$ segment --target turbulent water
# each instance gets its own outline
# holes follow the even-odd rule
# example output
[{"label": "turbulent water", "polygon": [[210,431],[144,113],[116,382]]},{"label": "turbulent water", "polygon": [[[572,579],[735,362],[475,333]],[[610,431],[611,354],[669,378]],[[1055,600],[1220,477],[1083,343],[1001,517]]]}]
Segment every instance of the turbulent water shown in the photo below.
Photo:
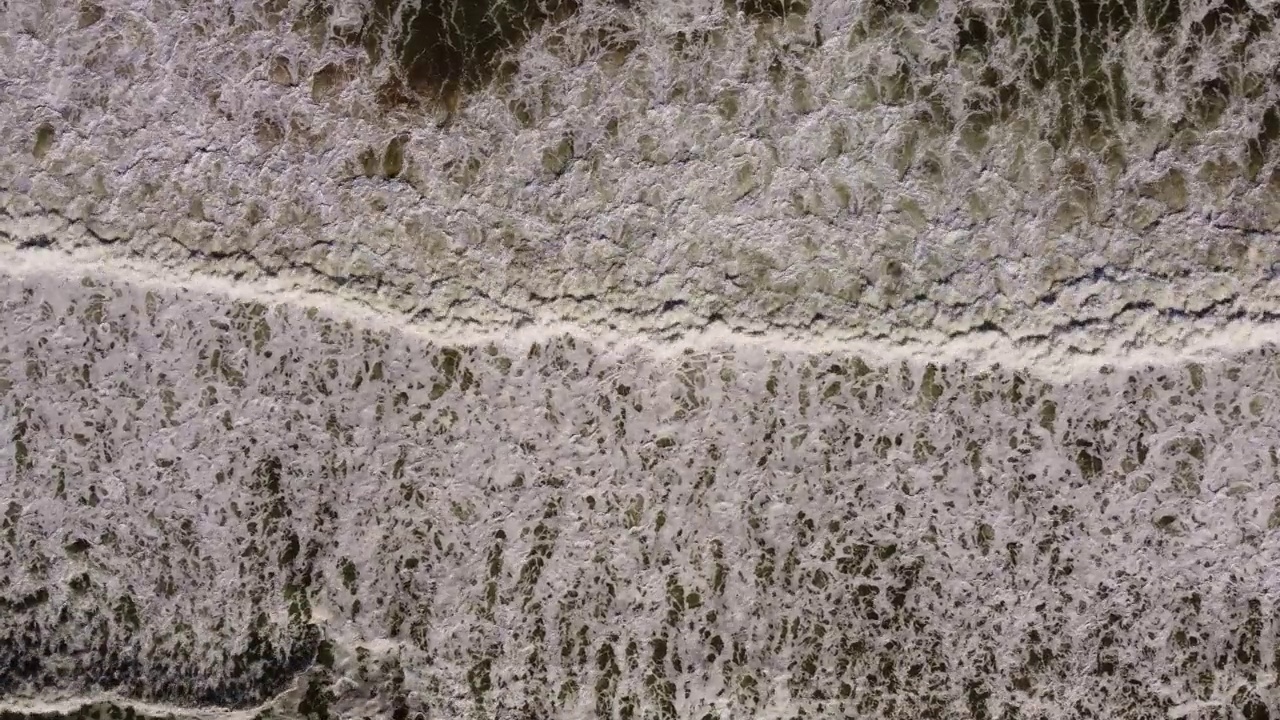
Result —
[{"label": "turbulent water", "polygon": [[1280,12],[1248,1],[774,2],[319,2],[222,3],[0,0],[0,438],[0,718],[756,718],[1273,718],[1280,712],[1280,399],[1277,395],[1280,226]]},{"label": "turbulent water", "polygon": [[1023,370],[863,359],[848,353],[777,352],[716,346],[659,356],[641,347],[607,349],[571,335],[461,345],[436,343],[429,335],[357,324],[326,311],[133,284],[37,274],[8,287],[4,420],[14,439],[3,457],[14,481],[3,523],[9,639],[0,649],[7,691],[89,691],[96,687],[154,702],[245,709],[290,692],[304,715],[372,696],[385,712],[543,716],[864,714],[1144,716],[1202,702],[1257,707],[1280,655],[1273,630],[1280,509],[1276,491],[1275,352],[1266,348],[1205,366],[1128,367],[1062,385]]}]

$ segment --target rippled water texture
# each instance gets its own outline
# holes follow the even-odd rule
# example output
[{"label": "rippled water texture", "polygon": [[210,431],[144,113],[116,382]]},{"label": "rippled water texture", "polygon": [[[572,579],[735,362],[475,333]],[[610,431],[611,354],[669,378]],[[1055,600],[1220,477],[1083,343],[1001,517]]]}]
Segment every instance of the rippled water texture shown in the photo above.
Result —
[{"label": "rippled water texture", "polygon": [[1280,93],[1277,7],[1243,2],[883,2],[561,0],[212,3],[0,0],[0,438],[0,718],[256,717],[527,718],[1271,718],[1280,714],[1280,431],[1277,356]]},{"label": "rippled water texture", "polygon": [[1145,716],[1198,700],[1258,708],[1280,656],[1273,634],[1277,523],[1274,350],[1260,350],[1206,366],[1128,368],[1061,385],[1020,370],[901,362],[886,365],[849,355],[712,348],[659,357],[641,348],[606,351],[570,334],[532,342],[439,345],[423,334],[362,326],[321,311],[83,280],[13,283],[4,301],[3,420],[13,440],[2,457],[14,483],[2,523],[8,639],[0,647],[6,691],[103,688],[151,702],[249,708],[295,686],[288,710],[373,701],[452,717],[464,713],[725,715],[819,713]]}]

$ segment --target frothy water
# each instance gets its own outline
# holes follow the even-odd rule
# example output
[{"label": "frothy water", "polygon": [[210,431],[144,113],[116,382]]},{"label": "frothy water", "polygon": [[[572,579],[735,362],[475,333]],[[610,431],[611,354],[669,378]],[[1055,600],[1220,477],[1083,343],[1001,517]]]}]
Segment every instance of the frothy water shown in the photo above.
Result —
[{"label": "frothy water", "polygon": [[1039,717],[1194,715],[1221,706],[1256,712],[1274,697],[1277,494],[1273,349],[1265,347],[1202,364],[1133,367],[1056,384],[997,364],[887,362],[874,357],[722,346],[660,358],[640,347],[602,352],[581,336],[443,346],[387,327],[363,327],[319,309],[48,272],[7,284],[3,414],[11,488],[1,529],[6,540],[6,694],[90,694],[104,689],[153,704],[312,714],[607,716],[993,715]]},{"label": "frothy water", "polygon": [[[419,13],[391,2],[131,3],[0,4],[0,140],[0,232],[7,269],[0,284],[0,710],[26,717],[682,717],[1269,718],[1279,711],[1277,438],[1274,233],[1280,214],[1277,10],[1248,2],[694,2],[426,3]],[[269,279],[364,301],[363,315],[301,292],[259,292]],[[66,252],[134,263],[134,274],[66,261]]]}]

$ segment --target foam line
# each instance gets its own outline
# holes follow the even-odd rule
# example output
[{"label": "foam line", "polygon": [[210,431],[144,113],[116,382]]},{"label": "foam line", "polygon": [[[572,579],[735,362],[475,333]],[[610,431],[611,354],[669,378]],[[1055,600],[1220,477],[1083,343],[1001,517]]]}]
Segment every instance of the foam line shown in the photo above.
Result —
[{"label": "foam line", "polygon": [[336,294],[307,282],[306,278],[235,280],[194,272],[185,273],[145,260],[121,260],[93,250],[68,251],[0,246],[0,274],[21,281],[44,281],[92,276],[95,280],[160,290],[197,293],[208,297],[315,308],[335,318],[348,319],[363,325],[421,335],[436,343],[466,345],[493,343],[518,346],[569,335],[613,352],[643,352],[660,357],[680,355],[686,351],[747,350],[792,354],[852,354],[877,362],[963,362],[975,365],[1000,365],[1058,381],[1094,375],[1107,368],[1112,370],[1221,360],[1280,342],[1280,323],[1238,319],[1216,324],[1140,315],[1124,332],[1117,332],[1102,351],[1084,354],[1055,339],[1015,340],[995,332],[979,332],[955,338],[916,337],[895,341],[862,338],[849,334],[788,329],[751,331],[731,328],[722,323],[674,332],[666,337],[627,328],[623,319],[610,328],[564,322],[551,318],[518,327],[496,321],[485,328],[470,322],[415,321],[402,312],[377,306],[376,300],[356,293]]}]

